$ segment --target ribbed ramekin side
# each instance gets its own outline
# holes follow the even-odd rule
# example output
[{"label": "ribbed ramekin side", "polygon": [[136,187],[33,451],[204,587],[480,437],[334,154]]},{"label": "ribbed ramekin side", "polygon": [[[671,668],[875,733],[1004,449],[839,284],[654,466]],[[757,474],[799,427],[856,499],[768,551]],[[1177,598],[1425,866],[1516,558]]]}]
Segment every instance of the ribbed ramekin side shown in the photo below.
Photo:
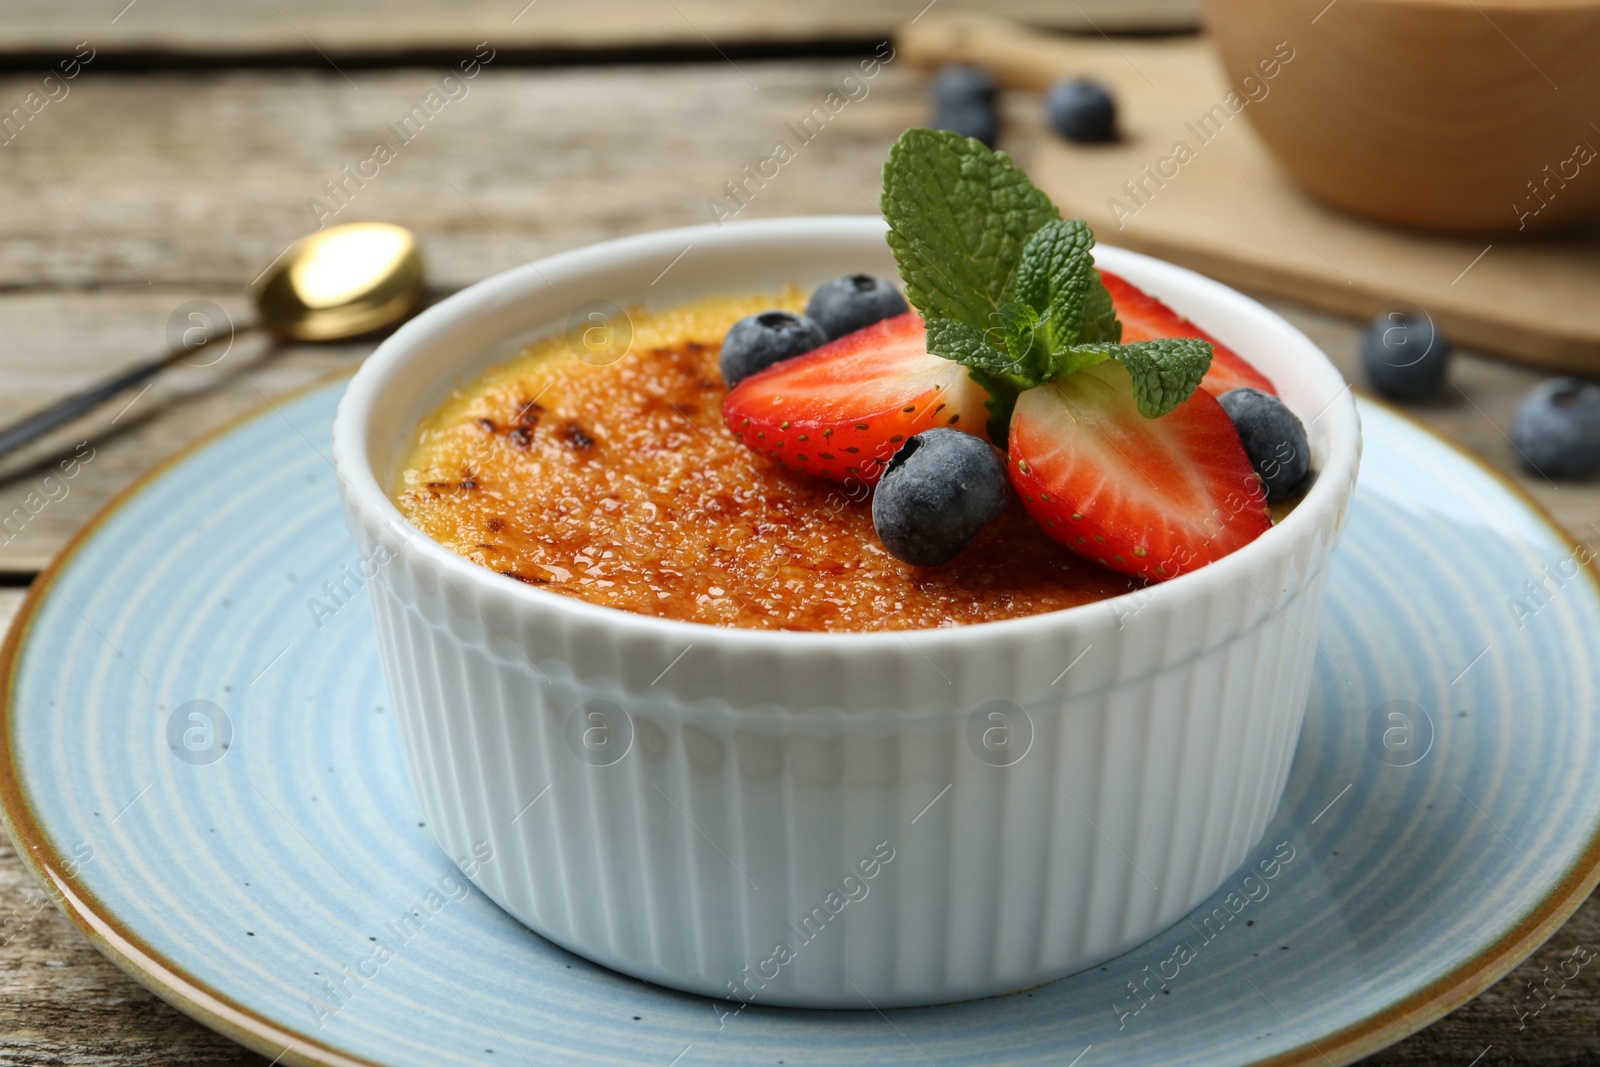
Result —
[{"label": "ribbed ramekin side", "polygon": [[1268,785],[1271,805],[1264,805],[1255,835],[1259,839],[1285,790],[1306,709],[1312,681],[1317,664],[1316,648],[1329,576],[1329,557],[1325,554],[1315,561],[1319,565],[1300,595],[1287,610],[1295,639],[1313,650],[1311,654],[1293,661],[1291,668],[1284,672],[1278,705],[1285,710],[1275,721],[1278,743],[1273,757]]},{"label": "ribbed ramekin side", "polygon": [[417,734],[419,722],[407,709],[417,696],[417,688],[410,676],[410,665],[397,653],[401,637],[397,628],[396,615],[402,609],[393,597],[381,594],[375,587],[371,600],[380,656],[389,698],[387,707],[395,726],[409,783],[424,819],[431,819],[438,809],[437,778],[428,764],[428,755]]},{"label": "ribbed ramekin side", "polygon": [[[842,645],[753,660],[711,630],[690,649],[552,609],[513,611],[501,597],[463,592],[402,545],[373,587],[385,664],[417,797],[442,847],[458,859],[487,842],[494,853],[474,880],[513,915],[562,945],[651,981],[763,1003],[850,1006],[922,1003],[1001,991],[1058,976],[1130,948],[1181,916],[1216,889],[1255,846],[1282,793],[1309,681],[1331,537],[1278,545],[1253,582],[1106,612],[1092,634],[1069,627],[1008,641],[1005,628],[978,628],[934,663],[910,641],[866,657]],[[1031,748],[1012,766],[993,766],[976,750],[968,724],[984,700],[1007,701],[1027,713]],[[628,751],[612,763],[585,758],[572,730],[590,704],[626,712]],[[647,674],[673,662],[684,684],[655,686]]]}]

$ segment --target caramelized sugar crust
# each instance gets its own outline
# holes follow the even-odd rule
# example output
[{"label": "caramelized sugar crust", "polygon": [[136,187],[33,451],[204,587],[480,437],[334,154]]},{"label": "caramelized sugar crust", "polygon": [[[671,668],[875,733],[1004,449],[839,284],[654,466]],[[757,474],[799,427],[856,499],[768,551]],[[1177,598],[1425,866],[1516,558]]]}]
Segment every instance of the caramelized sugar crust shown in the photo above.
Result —
[{"label": "caramelized sugar crust", "polygon": [[1048,539],[1016,504],[956,559],[939,568],[917,569],[890,556],[877,541],[866,492],[795,475],[744,447],[722,423],[718,341],[737,318],[771,308],[802,309],[801,293],[776,295],[712,299],[654,315],[632,312],[632,344],[625,356],[602,366],[583,361],[565,336],[549,337],[455,393],[421,424],[392,494],[401,512],[424,532],[466,558],[514,579],[592,603],[654,616],[726,626],[797,630],[863,631],[931,628],[1019,617],[1088,603],[1136,589],[1142,584],[1082,560]]}]

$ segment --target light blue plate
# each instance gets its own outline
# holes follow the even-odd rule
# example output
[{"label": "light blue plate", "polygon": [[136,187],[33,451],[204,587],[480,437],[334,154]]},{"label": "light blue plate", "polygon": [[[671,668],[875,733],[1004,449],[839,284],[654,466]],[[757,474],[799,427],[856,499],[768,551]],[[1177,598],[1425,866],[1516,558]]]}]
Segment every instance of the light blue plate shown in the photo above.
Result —
[{"label": "light blue plate", "polygon": [[1332,585],[1309,713],[1282,808],[1251,864],[1277,856],[1271,879],[1236,876],[1191,918],[1111,964],[1030,992],[948,1007],[879,1013],[744,1009],[652,987],[590,964],[539,939],[456,878],[414,812],[391,723],[357,559],[345,533],[327,447],[340,381],[267,409],[163,467],[104,513],[37,585],[7,647],[0,795],[19,847],[83,929],[117,963],[179,1008],[282,1063],[695,1065],[706,1064],[946,1065],[1344,1063],[1419,1028],[1482,989],[1549,936],[1587,894],[1600,872],[1600,738],[1594,712],[1600,600],[1592,573],[1573,564],[1573,543],[1501,480],[1403,417],[1365,402],[1367,457]]}]

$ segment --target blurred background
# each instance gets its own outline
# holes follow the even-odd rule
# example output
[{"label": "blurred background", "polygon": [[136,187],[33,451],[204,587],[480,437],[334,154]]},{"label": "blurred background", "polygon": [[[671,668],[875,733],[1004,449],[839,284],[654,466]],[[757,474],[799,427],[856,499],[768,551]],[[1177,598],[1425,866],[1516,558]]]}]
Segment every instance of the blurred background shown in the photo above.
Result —
[{"label": "blurred background", "polygon": [[[464,0],[450,5],[409,0],[9,0],[0,11],[0,417],[4,424],[174,345],[252,321],[251,287],[296,238],[331,225],[377,219],[411,228],[426,260],[431,300],[523,262],[607,238],[669,227],[798,214],[875,214],[885,151],[907,126],[937,124],[983,138],[1012,154],[1067,212],[1087,218],[1101,240],[1174,259],[1258,295],[1321,343],[1356,386],[1406,403],[1532,493],[1586,543],[1600,542],[1600,392],[1586,382],[1600,356],[1600,164],[1600,5],[1376,0],[966,0]],[[98,507],[161,458],[272,396],[355,366],[381,339],[285,344],[242,331],[0,460],[0,623],[11,617],[24,587]],[[0,849],[0,913],[31,919],[0,948],[0,1063],[248,1063],[258,1059],[160,1004],[101,959],[38,895],[14,856]],[[1483,997],[1371,1063],[1475,1062],[1494,1043],[1490,1062],[1595,1063],[1594,976],[1578,977],[1525,1041],[1516,1022],[1525,987],[1572,947],[1566,931]],[[1578,377],[1524,399],[1555,374]]]}]

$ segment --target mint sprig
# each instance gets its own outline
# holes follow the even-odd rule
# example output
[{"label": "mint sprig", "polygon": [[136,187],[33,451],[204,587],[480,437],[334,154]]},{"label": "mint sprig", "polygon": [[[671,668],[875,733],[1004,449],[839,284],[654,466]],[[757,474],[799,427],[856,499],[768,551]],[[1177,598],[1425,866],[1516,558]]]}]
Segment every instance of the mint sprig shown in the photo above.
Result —
[{"label": "mint sprig", "polygon": [[986,331],[992,324],[991,318],[1009,298],[1024,244],[1041,225],[1060,216],[1057,208],[1004,153],[993,152],[977,141],[949,131],[909,129],[890,150],[883,172],[883,210],[891,225],[888,242],[895,255],[908,300],[927,318],[949,318]]},{"label": "mint sprig", "polygon": [[1211,344],[1191,338],[1121,344],[1121,329],[1110,296],[1093,265],[1094,234],[1082,219],[1061,219],[1057,208],[1006,155],[953,132],[913,129],[902,135],[885,163],[882,207],[908,300],[924,315],[929,351],[962,364],[989,393],[990,439],[1004,446],[1016,398],[1025,390],[1112,358],[1128,369],[1138,409],[1148,419],[1165,415],[1192,394],[1210,365]]}]

